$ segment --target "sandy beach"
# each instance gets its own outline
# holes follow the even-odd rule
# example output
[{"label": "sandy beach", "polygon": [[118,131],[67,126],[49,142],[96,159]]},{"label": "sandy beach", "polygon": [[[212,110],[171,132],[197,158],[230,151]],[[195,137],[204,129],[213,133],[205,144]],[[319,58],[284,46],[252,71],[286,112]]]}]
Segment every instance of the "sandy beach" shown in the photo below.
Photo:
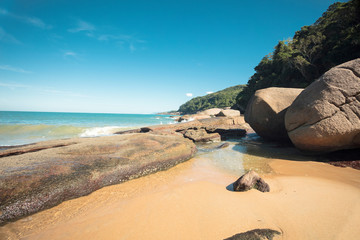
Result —
[{"label": "sandy beach", "polygon": [[[281,239],[358,239],[360,232],[358,225],[360,221],[360,172],[354,169],[336,167],[328,164],[308,161],[293,161],[252,156],[234,151],[234,144],[229,147],[209,153],[200,154],[196,157],[169,170],[157,173],[117,185],[106,187],[83,197],[64,202],[57,206],[11,223],[0,228],[1,239],[223,239],[239,233],[258,228],[270,228],[282,233]],[[271,190],[268,194],[253,190],[243,193],[230,191],[225,188],[237,179],[243,170],[231,171],[236,162],[227,162],[224,166],[217,161],[221,159],[242,158],[244,167],[251,160],[256,163],[256,169],[270,186]]]}]

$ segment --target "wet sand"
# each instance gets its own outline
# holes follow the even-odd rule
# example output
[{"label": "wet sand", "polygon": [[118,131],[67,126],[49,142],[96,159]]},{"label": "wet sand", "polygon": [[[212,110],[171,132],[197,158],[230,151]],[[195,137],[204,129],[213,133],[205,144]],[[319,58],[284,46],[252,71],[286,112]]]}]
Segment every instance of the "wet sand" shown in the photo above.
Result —
[{"label": "wet sand", "polygon": [[[359,239],[360,233],[360,171],[348,168],[341,168],[323,163],[304,161],[293,161],[243,154],[236,150],[239,146],[230,145],[230,147],[209,153],[201,153],[196,157],[169,170],[101,189],[87,196],[65,202],[55,207],[6,225],[0,228],[0,239],[151,239],[223,239],[238,233],[257,228],[270,228],[282,232],[282,239]],[[252,168],[250,162],[255,163],[255,167],[270,186],[270,193],[264,193],[254,190],[243,193],[229,191],[225,188],[237,179],[245,169]]]}]

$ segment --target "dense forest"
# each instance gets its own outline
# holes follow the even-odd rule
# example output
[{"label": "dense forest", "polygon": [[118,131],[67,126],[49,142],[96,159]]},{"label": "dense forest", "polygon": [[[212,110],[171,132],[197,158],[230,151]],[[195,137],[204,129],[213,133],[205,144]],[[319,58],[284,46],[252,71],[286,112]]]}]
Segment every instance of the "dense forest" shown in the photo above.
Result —
[{"label": "dense forest", "polygon": [[305,87],[315,80],[332,67],[347,61],[360,57],[360,0],[352,0],[345,3],[338,2],[331,5],[325,13],[312,25],[302,27],[301,30],[296,32],[293,38],[285,41],[279,41],[273,52],[263,58],[259,64],[255,67],[255,73],[249,80],[245,88],[238,95],[236,99],[236,108],[245,110],[247,103],[256,90],[272,86],[283,87]]},{"label": "dense forest", "polygon": [[220,108],[229,107],[235,105],[236,101],[236,97],[239,93],[244,87],[246,85],[239,85],[231,87],[230,87],[220,91],[203,96],[194,98],[185,103],[186,104],[181,105],[178,111],[182,113],[183,114],[192,114],[198,112],[196,111],[200,111],[212,108]]}]

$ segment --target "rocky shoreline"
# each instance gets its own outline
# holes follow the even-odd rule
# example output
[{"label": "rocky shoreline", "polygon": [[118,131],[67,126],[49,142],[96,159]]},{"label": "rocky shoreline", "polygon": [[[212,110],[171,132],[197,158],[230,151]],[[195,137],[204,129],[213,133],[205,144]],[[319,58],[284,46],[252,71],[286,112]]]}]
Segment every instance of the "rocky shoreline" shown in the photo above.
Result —
[{"label": "rocky shoreline", "polygon": [[[360,169],[359,149],[360,123],[359,86],[360,58],[331,69],[306,89],[269,88],[258,91],[250,102],[244,116],[237,110],[225,109],[211,109],[192,115],[179,117],[177,124],[159,125],[118,132],[114,136],[94,138],[79,138],[44,142],[0,150],[0,225],[54,206],[66,200],[86,195],[105,186],[112,185],[170,168],[193,157],[197,151],[195,143],[212,142],[219,142],[227,139],[244,137],[248,133],[253,133],[253,128],[262,138],[278,141],[292,142],[294,146],[306,153],[319,154],[334,152],[325,162],[338,166]],[[339,154],[338,150],[346,151]]]},{"label": "rocky shoreline", "polygon": [[170,168],[193,157],[197,150],[194,142],[217,142],[229,138],[244,136],[249,128],[240,115],[236,117],[217,117],[175,124],[144,127],[143,128],[119,132],[115,136],[92,138],[78,138],[43,142],[0,150],[0,225],[54,206],[64,201],[86,195],[105,186],[112,185]]}]

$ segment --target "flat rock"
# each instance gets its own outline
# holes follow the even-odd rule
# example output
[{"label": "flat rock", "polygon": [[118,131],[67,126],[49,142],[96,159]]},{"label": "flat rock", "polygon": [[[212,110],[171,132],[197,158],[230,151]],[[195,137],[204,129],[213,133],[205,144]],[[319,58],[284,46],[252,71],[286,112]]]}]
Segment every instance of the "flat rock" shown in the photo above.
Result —
[{"label": "flat rock", "polygon": [[264,89],[257,90],[250,100],[247,106],[245,113],[245,120],[258,135],[266,139],[272,140],[283,141],[290,141],[285,127],[285,114],[287,109],[295,99],[304,89],[290,88],[282,88],[272,87]]},{"label": "flat rock", "polygon": [[188,138],[194,141],[195,142],[220,142],[221,140],[220,134],[218,133],[210,133],[210,134],[204,129],[197,129],[199,130],[192,129],[188,129],[190,130],[186,130],[184,134],[184,137]]},{"label": "flat rock", "polygon": [[207,115],[211,116],[215,116],[217,114],[224,109],[218,108],[210,108],[212,109],[208,109],[203,111],[198,112],[197,114]]},{"label": "flat rock", "polygon": [[296,99],[289,108],[285,117],[285,124],[290,138],[296,147],[304,151],[313,152],[330,152],[343,149],[360,148],[360,59],[356,59],[337,66],[331,69],[305,89]]},{"label": "flat rock", "polygon": [[241,115],[239,110],[225,109],[227,110],[222,110],[217,114],[214,116],[221,117],[237,117]]},{"label": "flat rock", "polygon": [[94,138],[83,138],[43,142],[26,146],[4,150],[0,152],[0,224],[25,216],[56,205],[66,200],[86,195],[105,186],[115,184],[169,168],[194,156],[196,148],[192,141],[176,135],[136,134],[131,134]]}]

